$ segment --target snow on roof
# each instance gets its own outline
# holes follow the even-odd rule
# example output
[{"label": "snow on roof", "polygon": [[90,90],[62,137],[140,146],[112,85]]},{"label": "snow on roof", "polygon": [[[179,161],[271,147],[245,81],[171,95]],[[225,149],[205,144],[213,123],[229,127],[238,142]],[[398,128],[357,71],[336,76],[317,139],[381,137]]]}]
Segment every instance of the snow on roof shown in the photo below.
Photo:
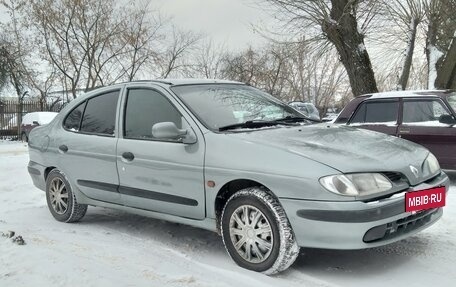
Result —
[{"label": "snow on roof", "polygon": [[407,90],[405,91],[394,91],[375,93],[371,95],[370,99],[377,98],[387,98],[406,97],[429,96],[439,96],[436,94],[440,94],[448,91],[444,90]]}]

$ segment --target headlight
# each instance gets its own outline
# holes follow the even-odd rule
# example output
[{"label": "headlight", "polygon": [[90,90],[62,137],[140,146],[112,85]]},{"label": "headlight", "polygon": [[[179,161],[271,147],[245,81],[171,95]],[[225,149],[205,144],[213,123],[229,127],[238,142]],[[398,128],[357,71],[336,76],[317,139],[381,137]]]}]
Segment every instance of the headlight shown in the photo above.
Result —
[{"label": "headlight", "polygon": [[431,153],[430,152],[423,164],[422,168],[423,172],[423,176],[435,175],[436,174],[440,171],[440,166],[438,161],[435,156]]},{"label": "headlight", "polygon": [[358,173],[356,174],[334,175],[320,178],[320,183],[328,190],[332,192],[340,195],[351,196],[363,196],[382,192],[387,191],[392,188],[392,184],[386,177],[379,173]]}]

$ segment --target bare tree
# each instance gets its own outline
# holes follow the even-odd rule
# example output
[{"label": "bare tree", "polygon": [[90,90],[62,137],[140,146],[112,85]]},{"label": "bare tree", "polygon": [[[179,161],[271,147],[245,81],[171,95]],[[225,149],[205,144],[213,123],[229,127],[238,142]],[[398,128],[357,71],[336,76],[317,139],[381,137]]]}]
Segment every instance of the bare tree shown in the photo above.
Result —
[{"label": "bare tree", "polygon": [[108,85],[121,80],[133,80],[145,63],[153,58],[157,58],[158,48],[154,49],[153,41],[160,37],[159,32],[162,26],[160,15],[152,15],[148,5],[139,5],[131,4],[127,7],[121,7],[113,0],[101,0],[97,1],[85,0],[80,1],[64,0],[45,0],[41,1],[33,1],[28,12],[31,16],[30,25],[39,33],[35,39],[36,43],[41,44],[43,56],[65,78],[64,85],[69,87],[73,97],[77,97],[77,91],[82,88],[86,91],[101,85]]},{"label": "bare tree", "polygon": [[[29,38],[24,33],[25,27],[19,16],[20,15],[28,1],[20,0],[7,0],[2,1],[2,5],[6,8],[11,20],[9,24],[4,28],[14,40],[19,57],[17,59],[17,64],[20,68],[22,72],[22,85],[26,86],[30,89],[34,89],[38,91],[42,110],[44,110],[47,98],[47,95],[54,83],[56,74],[52,67],[49,71],[41,67],[41,71],[38,70],[41,63],[35,60],[36,54]],[[43,73],[43,69],[46,71]]]},{"label": "bare tree", "polygon": [[[20,132],[20,124],[22,121],[23,101],[29,94],[26,82],[28,73],[24,64],[24,52],[22,48],[20,39],[16,38],[17,34],[17,20],[15,12],[26,4],[24,1],[19,1],[11,0],[8,2],[3,0],[1,3],[6,9],[12,21],[9,25],[2,27],[7,35],[1,35],[0,58],[0,64],[5,72],[3,76],[15,90],[18,100],[18,108],[16,118],[18,135]],[[3,87],[6,83],[0,83],[0,87]]]},{"label": "bare tree", "polygon": [[[425,14],[424,11],[424,6],[421,0],[393,0],[389,1],[383,1],[383,6],[386,11],[386,20],[393,24],[392,27],[398,27],[398,29],[389,29],[393,30],[395,35],[403,40],[405,35],[406,46],[405,51],[402,52],[402,66],[397,84],[398,88],[405,90],[407,86],[413,61],[416,39],[418,31],[418,26],[424,19]],[[383,33],[380,33],[380,38],[381,36]]]},{"label": "bare tree", "polygon": [[4,87],[7,85],[11,85],[14,89],[19,99],[22,99],[23,95],[25,95],[26,88],[25,83],[25,72],[20,62],[21,56],[18,49],[16,45],[4,35],[1,35],[0,43],[0,63],[2,72],[1,73],[2,78],[0,83],[0,87]]},{"label": "bare tree", "polygon": [[257,85],[256,81],[255,72],[258,71],[258,64],[261,60],[262,62],[261,55],[255,51],[250,47],[241,53],[231,55],[227,55],[224,59],[223,64],[222,73],[225,78],[245,83],[251,85]]},{"label": "bare tree", "polygon": [[135,7],[128,12],[129,16],[124,20],[121,38],[121,43],[125,44],[126,53],[124,54],[117,55],[117,62],[121,68],[122,73],[117,76],[121,78],[125,76],[126,80],[130,81],[134,80],[137,74],[146,63],[159,61],[158,60],[160,53],[160,43],[164,40],[165,36],[162,30],[164,27],[166,20],[163,19],[159,12],[155,15],[150,13],[149,3],[145,3],[147,4]]},{"label": "bare tree", "polygon": [[291,67],[289,70],[289,79],[290,91],[288,100],[293,101],[299,100],[300,101],[311,102],[323,112],[329,107],[334,105],[337,100],[336,98],[341,98],[347,94],[347,89],[349,85],[346,74],[342,64],[337,59],[335,51],[330,51],[323,53],[314,50],[304,41],[291,45],[287,45],[288,49],[292,51],[290,58],[291,62]]},{"label": "bare tree", "polygon": [[207,79],[214,79],[218,78],[222,76],[221,71],[223,65],[223,61],[227,55],[226,47],[224,43],[220,44],[216,44],[213,40],[207,40],[203,41],[200,41],[200,45],[197,46],[193,54],[193,60],[190,68],[186,74],[186,76],[192,76],[197,75]]},{"label": "bare tree", "polygon": [[81,53],[77,39],[80,35],[75,35],[76,30],[75,27],[77,7],[67,0],[57,1],[46,0],[42,1],[33,1],[31,7],[30,15],[32,16],[31,23],[39,33],[36,40],[39,44],[41,37],[44,41],[42,48],[43,55],[46,55],[45,59],[55,66],[65,78],[65,84],[69,83],[69,87],[74,98],[77,96],[76,91],[82,75],[87,54]]},{"label": "bare tree", "polygon": [[173,73],[175,74],[190,66],[190,63],[186,61],[186,56],[193,51],[192,50],[196,48],[196,44],[202,39],[202,35],[194,33],[190,31],[185,31],[174,26],[172,27],[171,38],[165,44],[165,51],[161,55],[157,62],[153,64],[158,66],[160,70],[160,78],[167,78]]},{"label": "bare tree", "polygon": [[365,4],[358,0],[323,0],[303,1],[281,0],[267,0],[278,7],[288,21],[289,24],[300,30],[306,29],[315,32],[319,28],[325,38],[334,45],[338,53],[339,57],[347,72],[352,90],[355,95],[376,92],[377,88],[373,70],[369,56],[364,44],[364,35],[361,31],[363,26],[358,26],[358,22],[362,17],[357,13],[362,13],[365,26],[370,21],[374,14],[372,8],[376,5]]},{"label": "bare tree", "polygon": [[318,53],[305,40],[293,43],[272,43],[260,49],[249,48],[243,52],[226,56],[223,64],[222,73],[225,78],[245,82],[260,88],[280,99],[287,101],[301,101],[314,103],[324,113],[328,107],[333,107],[339,99],[346,99],[348,95],[349,84],[344,67],[337,59],[335,51],[330,51],[323,53]]}]

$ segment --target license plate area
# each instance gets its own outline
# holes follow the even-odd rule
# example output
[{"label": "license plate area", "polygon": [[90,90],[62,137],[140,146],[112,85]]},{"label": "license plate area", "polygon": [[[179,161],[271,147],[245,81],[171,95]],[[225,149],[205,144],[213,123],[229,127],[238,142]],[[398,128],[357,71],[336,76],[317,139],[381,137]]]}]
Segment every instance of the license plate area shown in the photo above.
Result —
[{"label": "license plate area", "polygon": [[406,193],[405,202],[405,211],[407,212],[418,211],[441,207],[445,206],[445,195],[446,191],[445,187],[437,187],[433,188],[424,190],[414,191]]}]

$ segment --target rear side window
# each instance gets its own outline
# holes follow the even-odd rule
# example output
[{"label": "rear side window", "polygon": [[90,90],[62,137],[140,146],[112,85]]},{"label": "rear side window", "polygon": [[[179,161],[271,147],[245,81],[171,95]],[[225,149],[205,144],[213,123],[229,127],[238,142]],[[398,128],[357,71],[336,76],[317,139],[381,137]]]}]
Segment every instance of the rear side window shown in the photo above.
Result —
[{"label": "rear side window", "polygon": [[114,135],[117,106],[120,91],[114,91],[112,92],[96,96],[85,101],[72,110],[65,119],[63,125],[65,129],[72,131],[78,131],[86,133],[90,133],[104,135]]},{"label": "rear side window", "polygon": [[114,135],[117,103],[119,95],[119,91],[115,91],[108,93],[88,99],[81,125],[80,131],[82,132],[106,135]]},{"label": "rear side window", "polygon": [[153,139],[152,132],[152,126],[157,123],[164,122],[173,122],[179,129],[182,128],[182,117],[178,110],[173,106],[165,96],[156,91],[149,89],[130,89],[128,95],[125,112],[126,110],[124,133],[126,138],[139,139]]},{"label": "rear side window", "polygon": [[349,124],[359,123],[357,124],[363,123],[367,124],[372,123],[388,123],[395,124],[397,121],[399,102],[397,101],[381,101],[369,102],[369,101],[361,104]]},{"label": "rear side window", "polygon": [[79,131],[81,121],[85,106],[86,102],[84,102],[75,108],[74,108],[66,118],[63,125],[65,129],[73,131]]}]

